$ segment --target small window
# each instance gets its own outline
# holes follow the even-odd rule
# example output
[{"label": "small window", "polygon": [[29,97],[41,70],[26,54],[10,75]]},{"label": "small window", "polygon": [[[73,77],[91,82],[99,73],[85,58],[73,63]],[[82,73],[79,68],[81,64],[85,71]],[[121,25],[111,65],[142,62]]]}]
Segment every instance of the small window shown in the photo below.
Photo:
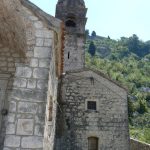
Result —
[{"label": "small window", "polygon": [[87,109],[90,110],[96,110],[96,101],[88,101],[87,104]]},{"label": "small window", "polygon": [[66,20],[66,26],[69,27],[76,27],[76,23],[72,20],[68,20],[67,22]]},{"label": "small window", "polygon": [[68,52],[68,60],[70,57],[70,52]]},{"label": "small window", "polygon": [[88,140],[88,150],[98,150],[98,138],[96,137],[89,137]]}]

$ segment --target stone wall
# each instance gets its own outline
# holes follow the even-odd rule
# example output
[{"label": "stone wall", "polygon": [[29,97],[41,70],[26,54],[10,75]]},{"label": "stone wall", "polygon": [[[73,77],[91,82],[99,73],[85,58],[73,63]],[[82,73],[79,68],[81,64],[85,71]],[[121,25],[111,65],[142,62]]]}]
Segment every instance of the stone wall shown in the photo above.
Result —
[{"label": "stone wall", "polygon": [[[57,33],[53,30],[54,26],[48,28],[46,23],[41,19],[42,17],[41,12],[40,13],[40,17],[34,14],[34,12],[42,11],[33,6],[33,12],[28,8],[20,5],[20,10],[19,8],[20,16],[24,23],[25,27],[24,29],[26,33],[26,46],[27,46],[23,60],[16,51],[0,45],[0,61],[1,59],[0,74],[7,73],[11,75],[11,84],[10,88],[7,88],[5,103],[7,100],[8,115],[3,117],[3,126],[2,130],[1,135],[3,135],[1,139],[0,149],[7,150],[15,150],[26,149],[41,150],[43,149],[44,133],[44,127],[45,129],[45,137],[46,139],[48,134],[51,139],[52,143],[54,139],[54,132],[50,136],[51,130],[47,131],[46,129],[48,122],[55,130],[55,119],[53,120],[53,124],[51,124],[52,121],[45,119],[45,114],[49,112],[51,113],[47,108],[46,112],[46,104],[49,108],[49,103],[55,103],[54,107],[56,109],[57,84],[58,77],[56,75],[56,48],[58,51],[58,47],[59,39]],[[52,17],[50,19],[57,24],[61,23]],[[55,109],[54,109],[53,116],[55,117]],[[49,96],[51,96],[51,102],[49,101]],[[28,5],[32,7],[31,3]],[[4,141],[4,145],[2,144]]]},{"label": "stone wall", "polygon": [[[117,150],[129,150],[129,141],[128,122],[127,99],[127,92],[122,88],[117,85],[108,79],[91,71],[86,70],[73,72],[68,73],[63,77],[62,81],[62,85],[60,99],[59,103],[60,107],[58,109],[57,126],[56,145],[55,150],[88,150],[88,137],[98,137],[99,141],[98,149],[107,150],[113,149]],[[87,101],[96,101],[97,105],[97,111],[87,109]]]},{"label": "stone wall", "polygon": [[74,34],[69,34],[67,33],[65,37],[65,41],[64,58],[64,71],[67,71],[79,69],[83,68],[85,62],[84,61],[85,58],[84,45],[85,44],[84,37],[81,36],[81,37]]},{"label": "stone wall", "polygon": [[130,141],[131,150],[150,150],[150,144],[145,143],[131,138]]}]

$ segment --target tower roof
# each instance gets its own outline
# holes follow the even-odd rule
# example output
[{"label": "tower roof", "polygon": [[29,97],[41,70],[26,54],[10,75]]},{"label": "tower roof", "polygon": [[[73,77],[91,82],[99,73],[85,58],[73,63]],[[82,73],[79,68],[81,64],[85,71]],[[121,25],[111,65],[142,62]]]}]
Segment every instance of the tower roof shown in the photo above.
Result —
[{"label": "tower roof", "polygon": [[85,7],[85,5],[84,0],[58,0],[58,4],[61,3],[62,3],[67,6],[71,7],[72,5],[72,7],[79,6]]}]

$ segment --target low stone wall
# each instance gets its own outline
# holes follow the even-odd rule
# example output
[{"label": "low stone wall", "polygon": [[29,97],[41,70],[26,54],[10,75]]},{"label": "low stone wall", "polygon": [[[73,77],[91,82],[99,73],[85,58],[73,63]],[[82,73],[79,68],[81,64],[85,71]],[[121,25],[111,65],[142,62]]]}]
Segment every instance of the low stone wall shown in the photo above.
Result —
[{"label": "low stone wall", "polygon": [[138,141],[134,139],[130,139],[130,142],[131,150],[150,150],[150,144],[145,143],[140,141]]}]

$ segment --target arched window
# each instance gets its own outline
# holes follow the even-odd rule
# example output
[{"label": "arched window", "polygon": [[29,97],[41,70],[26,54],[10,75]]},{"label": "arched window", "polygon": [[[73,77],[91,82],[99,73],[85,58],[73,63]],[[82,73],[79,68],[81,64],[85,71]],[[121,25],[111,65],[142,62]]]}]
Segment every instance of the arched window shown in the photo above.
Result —
[{"label": "arched window", "polygon": [[98,150],[98,138],[96,137],[89,137],[88,140],[88,150]]},{"label": "arched window", "polygon": [[68,27],[76,27],[76,23],[72,20],[71,21],[70,19],[66,21],[65,25]]}]

